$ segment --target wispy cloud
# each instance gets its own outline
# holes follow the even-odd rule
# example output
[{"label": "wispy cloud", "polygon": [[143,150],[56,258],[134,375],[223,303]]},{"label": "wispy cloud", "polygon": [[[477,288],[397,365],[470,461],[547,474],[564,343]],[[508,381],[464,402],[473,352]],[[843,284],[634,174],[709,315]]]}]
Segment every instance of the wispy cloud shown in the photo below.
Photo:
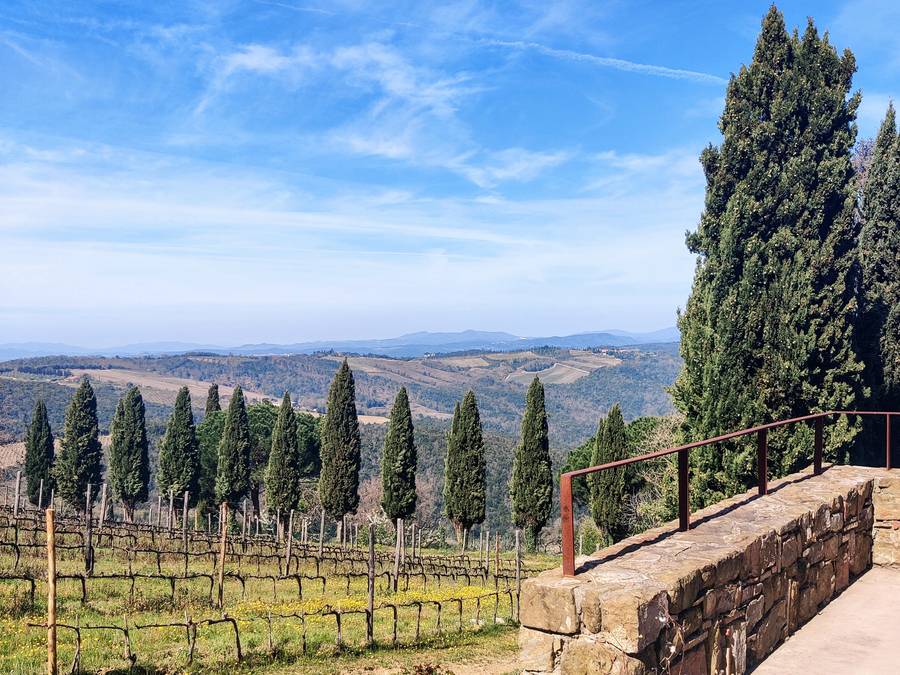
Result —
[{"label": "wispy cloud", "polygon": [[635,62],[619,58],[605,57],[564,49],[559,49],[533,42],[482,39],[481,44],[524,51],[532,51],[555,58],[584,63],[600,67],[678,80],[686,80],[704,84],[722,85],[727,83],[727,79],[719,76],[703,72]]}]

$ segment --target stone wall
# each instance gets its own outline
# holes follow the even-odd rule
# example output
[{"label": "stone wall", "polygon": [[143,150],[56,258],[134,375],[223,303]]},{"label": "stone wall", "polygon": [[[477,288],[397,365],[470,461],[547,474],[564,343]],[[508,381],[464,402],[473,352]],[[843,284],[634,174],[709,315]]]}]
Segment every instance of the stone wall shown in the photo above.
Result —
[{"label": "stone wall", "polygon": [[875,517],[874,532],[873,564],[886,567],[900,568],[900,471],[890,475],[886,472],[876,480],[873,497]]},{"label": "stone wall", "polygon": [[692,515],[692,530],[679,533],[671,523],[577,561],[577,577],[564,579],[556,569],[524,582],[520,612],[521,668],[527,673],[609,673],[635,675],[658,673],[743,673],[766,657],[773,649],[873,563],[873,528],[877,517],[878,557],[887,559],[900,545],[900,475],[895,482],[884,470],[834,466],[819,476],[798,474],[770,484],[770,494],[760,499],[751,491]]}]

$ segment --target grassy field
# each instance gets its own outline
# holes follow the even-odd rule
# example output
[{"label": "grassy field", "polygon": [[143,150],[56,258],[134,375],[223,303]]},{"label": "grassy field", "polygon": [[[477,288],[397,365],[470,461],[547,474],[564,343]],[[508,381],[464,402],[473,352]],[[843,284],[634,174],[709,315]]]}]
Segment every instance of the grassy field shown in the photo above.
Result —
[{"label": "grassy field", "polygon": [[[516,671],[515,585],[503,576],[496,580],[492,574],[457,579],[400,575],[398,592],[392,592],[387,573],[390,552],[384,551],[376,580],[373,645],[366,645],[367,580],[358,562],[347,564],[324,560],[319,563],[324,589],[312,556],[291,568],[291,575],[301,574],[302,597],[295,578],[281,576],[277,562],[253,561],[251,557],[227,556],[223,610],[218,609],[212,589],[216,571],[215,557],[192,556],[188,572],[198,578],[184,579],[184,556],[176,552],[163,554],[158,568],[154,555],[136,554],[130,572],[150,578],[124,579],[103,579],[104,575],[128,571],[127,554],[101,546],[96,548],[93,578],[86,580],[87,601],[83,601],[80,579],[59,579],[57,623],[81,627],[79,660],[83,672],[95,673],[177,673],[406,672],[503,673]],[[44,672],[46,660],[46,628],[29,626],[46,622],[46,566],[42,547],[25,549],[17,568],[9,545],[2,548],[0,573],[33,575],[37,582],[33,606],[27,581],[0,580],[0,672],[20,674]],[[68,672],[77,655],[76,636],[73,630],[59,627],[60,672]],[[75,548],[59,552],[58,575],[79,574],[85,570],[81,551]],[[422,557],[459,567],[448,552],[423,551]],[[527,569],[547,568],[556,560],[543,557],[524,560]],[[18,532],[18,543],[42,543],[41,533]],[[155,538],[158,548],[174,550],[182,543],[176,534],[175,540]],[[122,630],[94,630],[89,626],[129,627],[129,645]],[[57,539],[70,545],[78,541],[70,532]],[[239,632],[242,660],[237,659],[235,624]],[[196,624],[193,658],[189,659],[191,631]],[[501,568],[512,568],[512,554],[506,553]],[[11,542],[16,535],[7,525],[3,541]],[[234,620],[208,625],[203,620],[221,620],[223,615]],[[135,548],[147,547],[147,541],[135,540]],[[179,626],[147,627],[156,624],[183,624]],[[415,571],[415,561],[409,560],[408,571]],[[233,575],[248,575],[243,584]],[[396,643],[393,615],[396,604]],[[175,578],[174,593],[168,577]],[[344,576],[352,568],[356,576]]]}]

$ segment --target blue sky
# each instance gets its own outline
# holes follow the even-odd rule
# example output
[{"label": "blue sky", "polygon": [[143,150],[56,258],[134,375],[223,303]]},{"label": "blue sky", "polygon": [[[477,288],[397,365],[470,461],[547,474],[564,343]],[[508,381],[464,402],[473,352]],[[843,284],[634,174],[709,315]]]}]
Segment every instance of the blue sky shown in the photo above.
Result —
[{"label": "blue sky", "polygon": [[[717,123],[728,75],[749,60],[767,2],[391,2],[268,0],[151,2],[7,2],[0,7],[0,238],[4,271],[0,276],[0,342],[40,340],[101,346],[134,341],[185,340],[223,344],[390,336],[414,330],[497,329],[524,335],[560,334],[612,327],[640,330],[669,326],[688,295],[694,262],[682,240],[700,216],[704,187],[697,157],[704,144],[718,141]],[[839,48],[851,47],[859,63],[855,86],[863,91],[860,135],[873,135],[900,76],[900,5],[867,1],[780,3],[789,25],[803,25],[809,13]]]}]

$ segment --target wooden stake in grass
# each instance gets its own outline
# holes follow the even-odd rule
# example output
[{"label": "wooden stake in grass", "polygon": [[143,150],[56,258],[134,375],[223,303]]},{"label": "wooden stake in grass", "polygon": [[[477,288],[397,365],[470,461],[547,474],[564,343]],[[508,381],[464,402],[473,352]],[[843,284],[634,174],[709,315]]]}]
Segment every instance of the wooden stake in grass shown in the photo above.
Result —
[{"label": "wooden stake in grass", "polygon": [[515,529],[515,572],[516,594],[516,603],[515,618],[517,622],[519,619],[519,610],[521,591],[521,559],[520,536],[520,529]]},{"label": "wooden stake in grass", "polygon": [[500,560],[500,536],[498,532],[495,535],[495,574],[494,572],[495,587],[498,587],[499,582]]},{"label": "wooden stake in grass", "polygon": [[397,593],[398,587],[398,581],[400,566],[400,560],[401,540],[403,524],[403,520],[399,517],[396,522],[395,533],[395,553],[392,586],[393,592]]},{"label": "wooden stake in grass", "polygon": [[323,552],[324,531],[325,521],[325,512],[323,507],[320,513],[320,526],[319,530],[318,553],[318,557],[321,559]]},{"label": "wooden stake in grass", "polygon": [[187,577],[188,573],[189,560],[188,547],[188,520],[189,498],[189,491],[185,490],[183,497],[182,522],[182,531],[184,558],[184,576]]},{"label": "wooden stake in grass", "polygon": [[156,526],[158,529],[161,525],[162,505],[162,497],[160,493],[158,496],[157,511]]},{"label": "wooden stake in grass", "polygon": [[106,517],[107,507],[107,483],[103,482],[101,486],[101,502],[99,518],[98,523],[98,527],[102,528]]},{"label": "wooden stake in grass", "polygon": [[42,478],[39,485],[39,493],[38,502],[37,506],[39,510],[43,508],[43,497],[44,479]]},{"label": "wooden stake in grass", "polygon": [[15,490],[14,492],[15,500],[13,508],[13,512],[14,518],[18,518],[20,499],[21,475],[21,471],[16,472]]},{"label": "wooden stake in grass", "polygon": [[287,543],[286,560],[285,573],[286,575],[290,573],[290,569],[292,553],[293,533],[294,510],[291,508],[289,515],[287,535]]},{"label": "wooden stake in grass", "polygon": [[374,642],[374,606],[375,584],[375,524],[370,522],[368,532],[368,604],[366,633],[367,644],[371,646]]},{"label": "wooden stake in grass", "polygon": [[92,485],[88,483],[86,491],[85,518],[84,556],[85,572],[91,574],[93,567],[92,521]]},{"label": "wooden stake in grass", "polygon": [[220,507],[220,528],[221,532],[218,573],[218,606],[220,609],[224,607],[224,571],[226,554],[227,536],[227,529],[228,507],[226,502],[223,502]]},{"label": "wooden stake in grass", "polygon": [[47,552],[47,583],[48,589],[47,618],[48,638],[47,643],[48,657],[47,661],[48,675],[57,675],[56,626],[56,563],[55,540],[55,510],[51,508],[46,510]]}]

